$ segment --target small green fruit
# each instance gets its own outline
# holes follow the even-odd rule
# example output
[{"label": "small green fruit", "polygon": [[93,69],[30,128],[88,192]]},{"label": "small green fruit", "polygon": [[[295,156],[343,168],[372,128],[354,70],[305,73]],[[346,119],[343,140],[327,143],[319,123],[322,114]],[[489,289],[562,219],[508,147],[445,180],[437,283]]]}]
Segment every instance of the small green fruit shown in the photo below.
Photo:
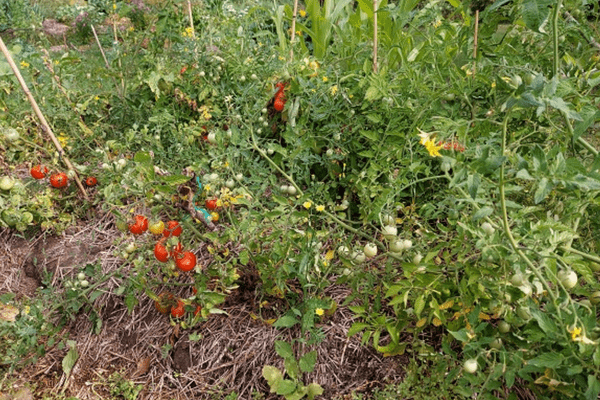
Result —
[{"label": "small green fruit", "polygon": [[464,364],[464,368],[465,372],[472,374],[476,373],[478,368],[478,364],[476,359],[468,359]]},{"label": "small green fruit", "polygon": [[498,331],[501,333],[506,333],[510,332],[511,328],[511,325],[504,321],[500,321],[498,325]]}]

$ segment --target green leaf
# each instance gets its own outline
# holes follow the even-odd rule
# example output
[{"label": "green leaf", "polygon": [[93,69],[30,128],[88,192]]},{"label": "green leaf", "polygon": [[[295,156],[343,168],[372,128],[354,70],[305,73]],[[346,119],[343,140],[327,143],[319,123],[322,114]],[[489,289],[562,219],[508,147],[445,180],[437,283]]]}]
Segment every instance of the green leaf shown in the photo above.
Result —
[{"label": "green leaf", "polygon": [[75,341],[70,340],[66,342],[70,348],[65,357],[63,358],[62,363],[63,371],[65,375],[69,376],[78,358],[78,354]]},{"label": "green leaf", "polygon": [[291,346],[288,342],[278,340],[276,341],[275,342],[275,350],[279,356],[285,359],[285,358],[289,358],[294,356],[292,347]]},{"label": "green leaf", "polygon": [[593,375],[588,375],[588,387],[585,393],[586,400],[595,400],[597,399],[600,392],[600,383],[597,378]]},{"label": "green leaf", "polygon": [[350,328],[348,332],[348,337],[352,337],[352,336],[370,326],[371,325],[363,322],[355,322]]},{"label": "green leaf", "polygon": [[285,358],[284,363],[285,370],[291,379],[296,380],[299,378],[300,374],[300,369],[298,363],[295,358],[291,357],[289,358]]},{"label": "green leaf", "polygon": [[423,295],[420,295],[416,300],[414,306],[414,311],[417,317],[419,317],[425,306],[425,300]]},{"label": "green leaf", "polygon": [[372,131],[360,130],[360,134],[365,137],[369,139],[374,141],[378,141],[379,139],[377,132]]},{"label": "green leaf", "polygon": [[243,265],[247,265],[250,259],[250,258],[248,250],[243,250],[239,255],[239,262]]},{"label": "green leaf", "polygon": [[467,332],[464,328],[457,331],[448,331],[454,338],[464,343],[469,341],[467,334]]},{"label": "green leaf", "polygon": [[550,10],[549,6],[554,2],[551,0],[524,0],[521,4],[521,9],[523,20],[528,28],[535,31],[541,31],[540,27],[545,23],[549,16]]},{"label": "green leaf", "polygon": [[294,326],[298,321],[297,319],[293,317],[288,315],[285,315],[281,317],[273,324],[274,327],[281,328],[288,328]]},{"label": "green leaf", "polygon": [[467,181],[467,185],[468,191],[470,195],[473,199],[476,199],[477,195],[478,189],[481,183],[481,179],[479,175],[477,174],[473,174],[468,176]]},{"label": "green leaf", "polygon": [[262,375],[267,381],[271,389],[271,393],[276,392],[280,383],[283,379],[283,374],[278,368],[269,365],[265,365],[262,370]]},{"label": "green leaf", "polygon": [[276,391],[277,395],[288,395],[293,393],[296,389],[296,383],[290,380],[285,379],[280,382]]},{"label": "green leaf", "polygon": [[537,322],[541,329],[550,337],[554,337],[558,332],[558,330],[552,319],[544,312],[540,311],[539,309],[534,308],[530,310],[533,317]]},{"label": "green leaf", "polygon": [[300,358],[299,363],[300,368],[302,372],[309,373],[313,371],[316,363],[317,356],[317,352],[313,350],[305,354]]},{"label": "green leaf", "polygon": [[554,369],[561,365],[562,361],[564,360],[564,356],[559,353],[544,353],[532,359],[527,361],[527,364],[532,366],[545,368],[549,368]]},{"label": "green leaf", "polygon": [[535,204],[538,204],[544,200],[551,191],[552,191],[553,187],[552,183],[546,178],[542,178],[538,184],[538,187],[534,195],[534,200]]},{"label": "green leaf", "polygon": [[473,222],[477,222],[481,219],[490,215],[494,212],[494,208],[487,206],[480,208],[472,217]]},{"label": "green leaf", "polygon": [[128,312],[131,313],[136,305],[138,304],[138,300],[134,293],[129,292],[125,297],[124,302],[128,309]]},{"label": "green leaf", "polygon": [[310,400],[314,399],[317,396],[322,395],[323,391],[323,389],[319,384],[315,383],[310,383],[307,388],[308,388],[307,395]]},{"label": "green leaf", "polygon": [[141,164],[152,165],[152,158],[148,152],[138,151],[134,156],[134,161]]},{"label": "green leaf", "polygon": [[165,176],[161,177],[161,181],[166,184],[170,186],[177,186],[185,183],[189,181],[191,179],[187,176],[183,175],[167,175],[169,176]]}]

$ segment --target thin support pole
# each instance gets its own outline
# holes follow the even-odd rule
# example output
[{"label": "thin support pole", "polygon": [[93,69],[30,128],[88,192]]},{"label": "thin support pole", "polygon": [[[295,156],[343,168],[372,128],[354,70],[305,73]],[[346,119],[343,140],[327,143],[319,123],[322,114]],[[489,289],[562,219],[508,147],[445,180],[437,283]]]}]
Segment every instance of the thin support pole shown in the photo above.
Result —
[{"label": "thin support pole", "polygon": [[18,68],[0,36],[0,49],[3,53],[21,86],[40,122],[43,130],[49,135],[58,152],[60,157],[63,161],[69,170],[73,170],[75,173],[74,178],[77,185],[86,200],[88,200],[87,194],[77,174],[77,172],[67,157],[60,143],[54,134],[38,105],[26,84]]}]

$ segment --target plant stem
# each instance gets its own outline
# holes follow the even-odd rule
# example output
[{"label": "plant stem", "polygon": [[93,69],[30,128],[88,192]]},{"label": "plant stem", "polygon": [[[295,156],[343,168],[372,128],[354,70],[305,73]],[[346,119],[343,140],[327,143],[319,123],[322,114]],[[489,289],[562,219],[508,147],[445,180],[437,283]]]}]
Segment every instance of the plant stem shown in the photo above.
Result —
[{"label": "plant stem", "polygon": [[559,246],[558,248],[563,251],[579,255],[580,256],[587,260],[595,262],[600,264],[600,257],[595,256],[581,251],[573,248],[569,246]]},{"label": "plant stem", "polygon": [[558,21],[560,10],[562,6],[562,0],[558,0],[555,6],[554,11],[552,23],[553,27],[553,50],[554,54],[553,71],[553,77],[556,77],[558,74],[559,66],[560,58],[559,60],[558,43],[559,39],[558,34]]},{"label": "plant stem", "polygon": [[378,56],[377,52],[378,46],[378,32],[377,11],[378,13],[377,4],[377,0],[373,0],[373,26],[374,24],[373,33],[374,37],[373,38],[373,72],[377,74],[378,66]]},{"label": "plant stem", "polygon": [[[556,296],[549,286],[546,280],[539,270],[527,256],[523,252],[519,247],[511,232],[508,220],[508,218],[505,195],[505,163],[503,162],[500,167],[499,193],[502,212],[502,219],[505,233],[514,251],[528,266],[532,270],[536,276],[545,287],[554,303],[556,304]],[[507,127],[509,116],[507,114],[503,121],[502,138],[502,145],[501,152],[504,156],[506,151],[507,131]]]}]

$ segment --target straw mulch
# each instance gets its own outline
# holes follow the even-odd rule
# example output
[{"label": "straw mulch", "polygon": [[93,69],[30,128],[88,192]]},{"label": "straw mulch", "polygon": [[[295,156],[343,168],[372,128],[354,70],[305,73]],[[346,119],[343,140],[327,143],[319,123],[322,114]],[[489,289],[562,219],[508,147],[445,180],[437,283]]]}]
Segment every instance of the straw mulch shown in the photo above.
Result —
[{"label": "straw mulch", "polygon": [[[46,355],[11,377],[19,384],[36,384],[36,397],[49,392],[75,396],[80,399],[111,398],[111,390],[119,379],[143,386],[137,399],[222,399],[232,392],[237,393],[239,399],[250,399],[260,395],[267,399],[275,399],[262,375],[262,367],[271,364],[283,370],[283,361],[274,350],[274,340],[290,341],[301,336],[300,329],[276,329],[255,316],[259,282],[249,272],[240,279],[250,281],[231,295],[223,308],[228,314],[211,316],[207,321],[191,329],[184,330],[156,311],[152,301],[144,295],[138,295],[139,303],[130,314],[121,297],[114,293],[122,282],[112,278],[101,287],[107,292],[95,301],[94,305],[103,322],[99,334],[92,333],[94,326],[88,315],[81,312],[66,326],[64,333],[77,343],[78,358],[70,378],[63,375],[62,362],[68,349],[51,348]],[[52,284],[56,291],[63,291],[62,280],[74,277],[86,263],[100,263],[103,274],[109,274],[125,262],[118,254],[115,239],[122,235],[114,227],[113,219],[105,215],[93,222],[72,229],[61,237],[39,237],[27,240],[18,237],[7,230],[0,232],[0,293],[12,292],[22,296],[34,296],[44,269],[52,273]],[[316,369],[304,377],[304,383],[317,382],[325,389],[322,399],[347,398],[354,392],[367,392],[388,382],[399,381],[402,377],[406,357],[384,357],[369,347],[360,344],[360,334],[348,339],[347,332],[353,321],[351,311],[340,306],[335,313],[321,324],[325,339],[318,345],[295,350],[301,353],[315,349],[318,353]],[[341,304],[349,293],[348,288],[332,285],[325,294]],[[181,287],[176,295],[190,297],[189,288]],[[132,273],[127,265],[123,274]]]}]

